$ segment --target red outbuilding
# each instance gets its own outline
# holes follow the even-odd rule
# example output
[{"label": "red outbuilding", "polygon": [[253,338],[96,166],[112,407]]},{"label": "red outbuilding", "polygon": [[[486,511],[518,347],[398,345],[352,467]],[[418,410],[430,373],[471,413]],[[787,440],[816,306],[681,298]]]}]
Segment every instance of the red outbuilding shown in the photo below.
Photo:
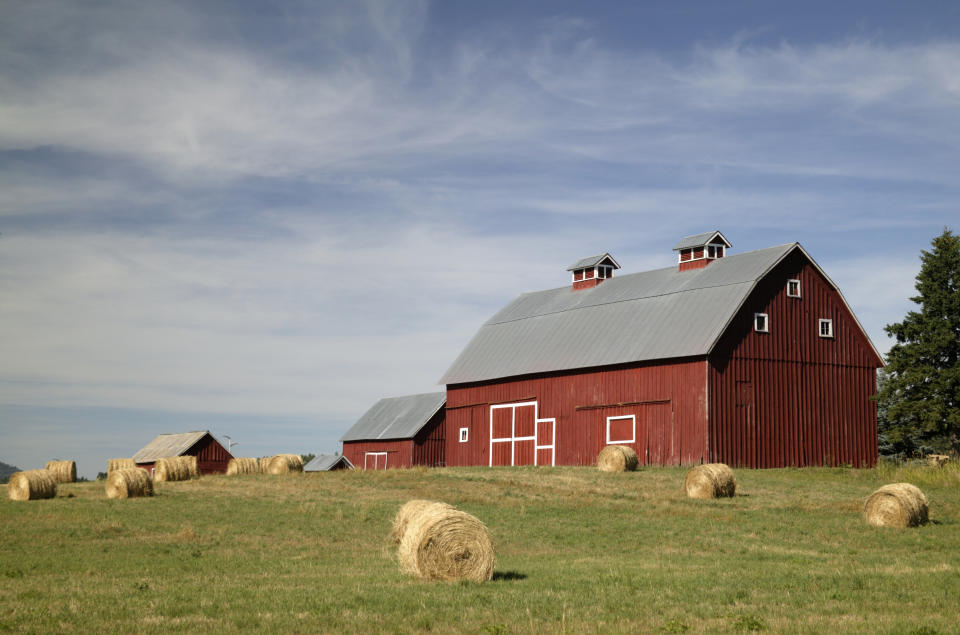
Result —
[{"label": "red outbuilding", "polygon": [[440,380],[447,386],[445,461],[447,465],[591,465],[605,444],[629,445],[636,451],[642,464],[672,465],[717,462],[756,468],[819,465],[873,466],[877,459],[876,406],[869,398],[876,392],[876,369],[884,363],[837,287],[798,242],[729,256],[730,243],[718,230],[685,238],[676,245],[677,267],[613,277],[619,265],[608,253],[584,259],[571,265],[571,286],[523,294],[486,322]]},{"label": "red outbuilding", "polygon": [[341,439],[343,446],[342,454],[353,466],[363,469],[384,469],[417,465],[430,466],[444,466],[444,411],[445,396],[442,392],[381,399],[360,418]]},{"label": "red outbuilding", "polygon": [[192,455],[197,457],[198,468],[199,474],[221,474],[226,472],[227,466],[232,456],[213,436],[209,431],[195,431],[185,433],[163,434],[159,435],[135,454],[133,459],[137,466],[147,470],[153,475],[154,466],[157,460],[164,458]]}]

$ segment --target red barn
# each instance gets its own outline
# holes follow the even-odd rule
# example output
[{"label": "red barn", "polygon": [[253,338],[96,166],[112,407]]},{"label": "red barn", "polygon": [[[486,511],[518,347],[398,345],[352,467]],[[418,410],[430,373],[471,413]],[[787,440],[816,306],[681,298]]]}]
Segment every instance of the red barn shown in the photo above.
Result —
[{"label": "red barn", "polygon": [[360,418],[341,439],[343,443],[342,455],[354,466],[364,469],[384,469],[417,465],[432,466],[444,466],[444,410],[445,396],[442,392],[381,399]]},{"label": "red barn", "polygon": [[135,454],[133,459],[137,466],[146,469],[153,475],[153,469],[157,460],[164,458],[192,455],[197,457],[198,468],[199,474],[221,474],[226,472],[227,466],[232,456],[208,431],[196,431],[186,433],[164,434],[159,435]]},{"label": "red barn", "polygon": [[877,458],[876,409],[870,398],[876,391],[876,369],[884,363],[837,287],[798,242],[729,256],[730,244],[718,230],[686,238],[674,247],[679,262],[676,267],[612,277],[619,264],[607,253],[572,264],[572,286],[522,294],[485,323],[440,380],[447,386],[446,465],[588,465],[606,444],[625,444],[635,449],[642,464],[668,465],[719,462],[755,468],[843,464],[873,466]]}]

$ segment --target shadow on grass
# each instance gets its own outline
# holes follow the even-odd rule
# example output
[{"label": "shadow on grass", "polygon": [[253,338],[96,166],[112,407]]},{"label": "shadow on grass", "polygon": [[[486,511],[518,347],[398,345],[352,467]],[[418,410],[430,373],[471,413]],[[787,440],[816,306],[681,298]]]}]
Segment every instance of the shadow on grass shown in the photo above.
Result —
[{"label": "shadow on grass", "polygon": [[522,580],[527,578],[527,575],[516,571],[494,571],[492,578],[493,581],[505,581]]}]

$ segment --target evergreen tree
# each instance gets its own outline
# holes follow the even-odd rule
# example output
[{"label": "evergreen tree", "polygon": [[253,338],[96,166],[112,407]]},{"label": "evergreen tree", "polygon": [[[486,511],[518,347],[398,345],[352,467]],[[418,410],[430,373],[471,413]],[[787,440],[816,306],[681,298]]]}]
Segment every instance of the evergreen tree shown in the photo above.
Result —
[{"label": "evergreen tree", "polygon": [[922,252],[920,272],[916,279],[917,296],[910,299],[919,305],[919,310],[909,312],[902,322],[886,325],[885,331],[897,340],[889,352],[878,395],[879,409],[883,414],[880,423],[881,432],[895,449],[911,451],[921,444],[932,444],[942,447],[951,446],[954,451],[960,450],[960,238],[945,228],[943,233],[932,241],[932,250]]}]

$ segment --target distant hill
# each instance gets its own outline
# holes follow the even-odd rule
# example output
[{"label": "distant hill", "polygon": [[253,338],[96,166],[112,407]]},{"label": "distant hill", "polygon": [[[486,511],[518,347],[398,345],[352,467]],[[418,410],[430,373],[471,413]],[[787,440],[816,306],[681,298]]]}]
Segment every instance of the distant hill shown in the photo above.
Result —
[{"label": "distant hill", "polygon": [[0,482],[4,483],[8,481],[9,477],[14,473],[20,471],[20,468],[1,462],[0,463]]}]

